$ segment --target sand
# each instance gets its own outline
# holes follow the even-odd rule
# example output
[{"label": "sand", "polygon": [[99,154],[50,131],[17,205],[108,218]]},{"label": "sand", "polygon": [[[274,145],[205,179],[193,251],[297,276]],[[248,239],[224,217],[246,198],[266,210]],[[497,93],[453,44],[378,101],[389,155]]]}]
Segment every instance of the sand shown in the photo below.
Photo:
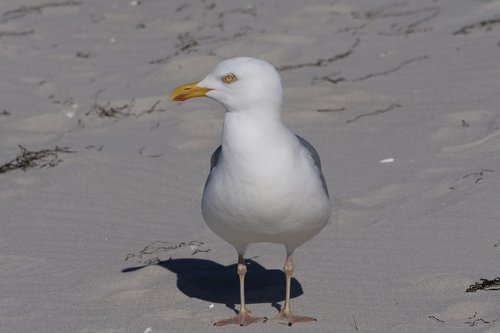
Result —
[{"label": "sand", "polygon": [[[475,282],[500,276],[499,190],[500,186],[500,1],[463,0],[409,1],[368,0],[251,2],[244,1],[74,0],[5,0],[0,3],[0,177],[0,332],[236,332],[500,332],[500,292],[479,286],[476,292],[465,292]],[[287,327],[271,321],[246,327],[212,328],[213,321],[232,315],[238,292],[234,250],[206,227],[200,214],[200,200],[212,150],[218,145],[223,113],[219,104],[204,98],[182,104],[168,102],[168,93],[176,85],[201,79],[223,58],[241,55],[261,57],[280,68],[285,89],[284,120],[293,130],[313,143],[320,153],[334,206],[332,221],[319,235],[296,251],[292,306],[298,314],[317,316],[318,322]],[[257,315],[274,316],[284,299],[284,249],[278,245],[260,244],[251,247],[247,291],[250,310]]]}]

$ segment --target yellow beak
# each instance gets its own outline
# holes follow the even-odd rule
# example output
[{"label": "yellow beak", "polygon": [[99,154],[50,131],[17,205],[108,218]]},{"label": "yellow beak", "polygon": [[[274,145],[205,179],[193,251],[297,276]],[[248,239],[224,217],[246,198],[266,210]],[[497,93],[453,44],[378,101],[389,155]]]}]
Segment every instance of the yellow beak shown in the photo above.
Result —
[{"label": "yellow beak", "polygon": [[212,89],[197,86],[198,82],[193,83],[181,85],[172,90],[170,97],[171,101],[184,101],[191,98],[205,96],[206,93]]}]

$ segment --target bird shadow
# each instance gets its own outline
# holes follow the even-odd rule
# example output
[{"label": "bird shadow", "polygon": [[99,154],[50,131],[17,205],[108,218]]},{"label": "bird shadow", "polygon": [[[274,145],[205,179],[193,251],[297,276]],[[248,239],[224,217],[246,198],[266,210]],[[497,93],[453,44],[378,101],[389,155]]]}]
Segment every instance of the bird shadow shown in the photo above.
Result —
[{"label": "bird shadow", "polygon": [[[240,304],[239,293],[239,278],[237,274],[237,264],[226,266],[204,259],[181,259],[162,260],[157,265],[177,274],[177,288],[187,296],[213,303],[224,304],[237,313],[236,304]],[[285,277],[283,271],[276,269],[267,269],[252,259],[245,260],[247,267],[247,273],[245,277],[245,300],[247,304],[258,303],[269,303],[280,312],[282,306],[277,303],[285,300]],[[291,297],[295,298],[303,294],[302,285],[293,277],[291,283]],[[137,266],[123,269],[123,273],[133,272],[146,266]]]}]

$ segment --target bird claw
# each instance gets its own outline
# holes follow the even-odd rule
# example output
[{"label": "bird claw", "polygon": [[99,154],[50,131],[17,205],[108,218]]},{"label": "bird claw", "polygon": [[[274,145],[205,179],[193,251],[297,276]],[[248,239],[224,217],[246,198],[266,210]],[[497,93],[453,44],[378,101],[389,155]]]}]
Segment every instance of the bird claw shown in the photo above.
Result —
[{"label": "bird claw", "polygon": [[236,316],[221,320],[218,321],[214,323],[214,326],[224,326],[228,325],[233,324],[241,326],[247,326],[253,323],[260,322],[266,322],[268,318],[266,317],[252,317],[248,311],[246,312],[237,314]]},{"label": "bird claw", "polygon": [[317,321],[317,319],[312,317],[306,316],[295,315],[291,313],[287,313],[281,312],[276,316],[271,319],[274,320],[278,321],[278,323],[286,325],[291,326],[296,323],[302,323],[314,321]]}]

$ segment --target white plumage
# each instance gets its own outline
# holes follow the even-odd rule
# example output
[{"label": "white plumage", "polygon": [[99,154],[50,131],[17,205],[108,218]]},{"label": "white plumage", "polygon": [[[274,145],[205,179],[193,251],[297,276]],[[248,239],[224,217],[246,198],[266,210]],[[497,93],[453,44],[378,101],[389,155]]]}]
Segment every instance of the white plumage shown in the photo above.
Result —
[{"label": "white plumage", "polygon": [[284,307],[277,319],[285,319],[290,323],[314,320],[310,317],[297,316],[291,313],[289,296],[290,280],[293,269],[292,256],[295,249],[321,231],[328,221],[331,213],[331,206],[327,188],[322,173],[318,154],[306,140],[293,134],[281,121],[282,99],[282,90],[280,78],[273,66],[262,60],[246,57],[239,57],[221,61],[203,81],[180,86],[172,92],[172,100],[183,100],[194,97],[207,96],[221,103],[226,109],[220,147],[214,153],[211,160],[211,170],[205,185],[202,202],[202,214],[209,228],[237,249],[241,287],[241,311],[236,317],[220,321],[215,325],[225,325],[231,323],[246,325],[262,319],[251,317],[244,303],[244,276],[246,269],[243,256],[249,243],[269,242],[284,244],[288,256],[284,269],[287,279],[287,293]]}]

